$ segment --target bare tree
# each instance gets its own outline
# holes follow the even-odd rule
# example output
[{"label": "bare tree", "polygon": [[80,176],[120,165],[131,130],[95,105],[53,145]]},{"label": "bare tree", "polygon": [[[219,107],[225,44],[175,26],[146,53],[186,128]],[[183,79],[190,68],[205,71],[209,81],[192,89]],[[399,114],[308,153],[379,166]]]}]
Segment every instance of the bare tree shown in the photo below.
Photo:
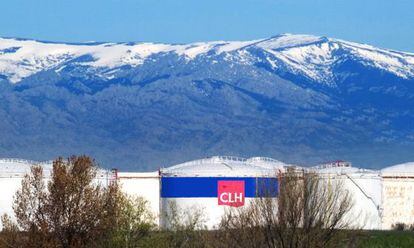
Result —
[{"label": "bare tree", "polygon": [[223,247],[321,247],[334,247],[343,242],[341,229],[350,228],[350,223],[346,216],[354,205],[350,194],[339,181],[331,182],[323,179],[314,173],[297,172],[293,170],[289,170],[279,178],[279,193],[277,198],[271,197],[263,197],[255,198],[248,207],[229,211],[224,217],[221,224]]}]

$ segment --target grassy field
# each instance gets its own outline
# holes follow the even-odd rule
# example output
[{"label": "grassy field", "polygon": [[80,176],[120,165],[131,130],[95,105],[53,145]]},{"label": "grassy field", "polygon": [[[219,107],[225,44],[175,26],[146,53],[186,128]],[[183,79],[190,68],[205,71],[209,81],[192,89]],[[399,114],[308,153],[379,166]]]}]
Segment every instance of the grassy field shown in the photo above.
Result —
[{"label": "grassy field", "polygon": [[365,247],[380,248],[391,247],[389,248],[409,247],[414,248],[414,232],[410,231],[371,231],[365,234],[360,238],[358,243],[358,247]]},{"label": "grassy field", "polygon": [[[366,248],[364,247],[373,248],[414,248],[414,231],[360,231],[356,232],[352,231],[351,240],[346,245],[338,246],[342,248],[357,247]],[[168,233],[162,232],[153,232],[150,236],[142,240],[138,247],[154,247],[154,245],[158,247],[171,247],[172,236],[168,237]],[[179,239],[186,238],[195,238],[197,235],[197,233],[191,233],[194,234],[189,236],[183,237],[175,237],[174,241],[183,241]],[[4,245],[1,241],[4,233],[0,232],[0,248],[5,247],[9,247]],[[185,247],[194,247],[190,245]],[[347,236],[349,237],[349,232]]]}]

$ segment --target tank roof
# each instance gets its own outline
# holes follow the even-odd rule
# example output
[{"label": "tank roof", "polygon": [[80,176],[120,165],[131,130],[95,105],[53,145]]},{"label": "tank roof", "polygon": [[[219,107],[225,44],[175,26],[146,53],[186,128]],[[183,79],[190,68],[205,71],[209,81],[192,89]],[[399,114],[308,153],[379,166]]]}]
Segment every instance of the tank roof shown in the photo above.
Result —
[{"label": "tank roof", "polygon": [[410,174],[414,175],[414,162],[406,162],[408,163],[404,163],[391,166],[384,168],[381,171],[382,174],[394,174],[392,175],[401,174]]},{"label": "tank roof", "polygon": [[286,167],[291,166],[293,166],[285,163],[275,159],[266,157],[251,157],[246,160],[247,163],[264,168],[269,169],[275,170],[284,171]]},{"label": "tank roof", "polygon": [[378,174],[378,171],[368,169],[353,167],[332,167],[328,168],[319,168],[315,170],[317,172],[323,174],[355,174],[359,173],[360,174],[364,173],[369,174]]},{"label": "tank roof", "polygon": [[[30,172],[32,165],[40,165],[43,169],[43,173],[45,177],[50,177],[53,167],[53,161],[37,161],[20,159],[10,158],[2,158],[0,161],[0,177],[22,177],[26,174]],[[105,177],[109,172],[103,169],[99,169],[96,176],[98,177]]]},{"label": "tank roof", "polygon": [[379,174],[379,172],[374,170],[367,169],[355,167],[353,167],[351,163],[346,161],[334,161],[332,162],[326,163],[313,167],[310,168],[310,171],[313,171],[322,174]]},{"label": "tank roof", "polygon": [[41,162],[30,160],[19,159],[9,158],[3,158],[5,159],[0,159],[0,176],[5,176],[10,177],[17,176],[15,177],[23,176],[28,173],[30,172],[30,168],[34,165],[39,165],[43,167],[45,176],[51,175],[50,174],[51,169],[52,171],[52,162],[50,161]]},{"label": "tank roof", "polygon": [[262,159],[254,158],[248,159],[230,156],[216,156],[187,162],[170,167],[161,169],[161,174],[165,176],[213,176],[232,177],[236,176],[240,177],[257,176],[275,176],[277,172],[276,168],[284,168],[281,164],[275,162],[280,162],[269,158],[260,158]]}]

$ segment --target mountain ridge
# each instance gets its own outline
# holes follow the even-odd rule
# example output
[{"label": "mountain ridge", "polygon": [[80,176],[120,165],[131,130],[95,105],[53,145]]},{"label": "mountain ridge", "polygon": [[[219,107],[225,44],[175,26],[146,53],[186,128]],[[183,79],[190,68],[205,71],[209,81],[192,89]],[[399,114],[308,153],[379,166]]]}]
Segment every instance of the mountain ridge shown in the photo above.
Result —
[{"label": "mountain ridge", "polygon": [[[12,82],[17,83],[23,78],[38,72],[42,69],[43,60],[40,55],[36,59],[36,52],[41,49],[45,49],[51,47],[49,53],[43,54],[47,60],[54,60],[48,65],[43,65],[47,69],[83,56],[92,55],[92,60],[85,64],[93,67],[114,68],[127,65],[138,66],[148,57],[155,54],[162,53],[174,52],[178,55],[184,55],[186,59],[193,59],[200,55],[205,55],[214,51],[217,55],[224,52],[234,52],[253,47],[257,47],[271,53],[286,63],[298,63],[297,59],[308,51],[294,51],[283,55],[283,51],[298,49],[315,45],[327,44],[335,49],[341,48],[345,46],[354,47],[361,49],[365,52],[370,51],[377,52],[376,56],[383,55],[383,59],[394,55],[393,59],[403,59],[409,57],[400,64],[414,65],[414,55],[407,53],[384,49],[378,49],[373,46],[324,37],[304,35],[298,35],[282,34],[267,39],[263,39],[248,41],[221,41],[201,42],[185,44],[143,43],[80,43],[75,45],[66,43],[43,42],[31,40],[26,40],[0,39],[0,62],[4,63],[0,67],[0,72],[7,74],[9,69],[11,76],[7,78]],[[10,53],[16,54],[18,60],[23,60],[27,61],[25,67],[33,67],[30,74],[30,68],[25,72],[13,74],[13,70],[18,71],[17,66],[23,67],[17,63],[15,68],[7,68],[7,63],[14,63],[13,58]],[[312,47],[315,56],[326,56],[323,60],[332,59],[333,54],[323,54],[323,52],[332,52],[321,47],[318,52]],[[396,73],[400,73],[400,76],[408,76],[402,72],[400,68],[391,68]],[[27,49],[25,58],[24,54],[19,56],[19,49]],[[414,71],[408,71],[410,77],[414,77]],[[312,76],[315,72],[308,72],[307,75]],[[1,52],[15,48],[11,52]],[[371,57],[371,63],[377,62]],[[112,54],[116,52],[123,55]],[[399,58],[394,57],[398,55],[402,56]]]},{"label": "mountain ridge", "polygon": [[47,160],[59,155],[86,153],[94,156],[107,167],[151,169],[201,157],[220,154],[247,157],[259,155],[272,157],[290,163],[313,164],[329,160],[348,159],[364,167],[378,167],[414,159],[411,154],[414,144],[414,54],[376,48],[372,46],[318,36],[282,34],[271,38],[240,42],[215,41],[176,45],[144,43],[101,43],[87,46],[0,39],[0,129],[4,131],[0,141],[0,156]]}]

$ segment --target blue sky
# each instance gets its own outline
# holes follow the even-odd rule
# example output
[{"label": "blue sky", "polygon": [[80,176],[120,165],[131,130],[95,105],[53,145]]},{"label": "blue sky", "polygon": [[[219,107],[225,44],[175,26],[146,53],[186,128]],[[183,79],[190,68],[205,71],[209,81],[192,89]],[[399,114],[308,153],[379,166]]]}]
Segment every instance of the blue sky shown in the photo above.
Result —
[{"label": "blue sky", "polygon": [[321,35],[372,44],[381,47],[414,52],[414,0],[408,0],[1,0],[0,29],[0,36],[30,38],[43,40],[77,42],[86,41],[146,41],[178,43],[213,40],[244,40],[267,37],[281,33],[296,33]]}]

